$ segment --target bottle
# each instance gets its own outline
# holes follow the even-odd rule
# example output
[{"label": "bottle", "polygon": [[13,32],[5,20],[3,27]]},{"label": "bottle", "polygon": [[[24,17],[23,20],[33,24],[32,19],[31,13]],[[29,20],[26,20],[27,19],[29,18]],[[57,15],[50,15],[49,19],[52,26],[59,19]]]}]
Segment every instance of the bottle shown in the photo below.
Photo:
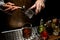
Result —
[{"label": "bottle", "polygon": [[53,18],[55,19],[52,19],[52,27],[54,30],[57,22],[57,18]]},{"label": "bottle", "polygon": [[43,19],[40,20],[40,25],[38,27],[38,34],[40,34],[43,30],[44,27],[43,22],[44,24]]},{"label": "bottle", "polygon": [[41,33],[41,38],[44,40],[46,40],[48,37],[48,33],[45,28],[44,28],[42,32]]},{"label": "bottle", "polygon": [[51,20],[48,20],[46,23],[47,27],[46,25],[46,30],[50,36],[51,35],[53,34],[53,29],[51,25]]},{"label": "bottle", "polygon": [[59,25],[58,23],[59,29],[59,37],[60,35],[60,18],[59,21]]},{"label": "bottle", "polygon": [[58,36],[59,34],[59,30],[58,26],[55,26],[54,30],[53,35]]},{"label": "bottle", "polygon": [[59,27],[57,21],[58,23],[58,19],[56,18],[55,17],[52,21],[52,25],[53,31],[53,35],[58,36],[59,32]]}]

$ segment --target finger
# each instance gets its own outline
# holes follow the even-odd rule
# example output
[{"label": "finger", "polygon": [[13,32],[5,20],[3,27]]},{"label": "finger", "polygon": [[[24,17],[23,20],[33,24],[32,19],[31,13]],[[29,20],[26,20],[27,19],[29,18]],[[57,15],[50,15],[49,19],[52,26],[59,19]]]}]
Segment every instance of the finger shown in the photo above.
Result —
[{"label": "finger", "polygon": [[37,3],[36,7],[36,11],[35,9],[36,15],[38,13],[39,9],[39,5]]},{"label": "finger", "polygon": [[41,6],[44,8],[45,8],[45,4],[43,2]]},{"label": "finger", "polygon": [[35,10],[36,14],[38,13],[38,9]]},{"label": "finger", "polygon": [[28,9],[32,9],[35,8],[36,4],[33,5],[33,6]]},{"label": "finger", "polygon": [[38,4],[37,6],[36,13],[40,12],[43,6],[43,9],[45,7],[44,4]]},{"label": "finger", "polygon": [[12,8],[8,8],[3,11],[7,11],[11,9]]},{"label": "finger", "polygon": [[18,9],[19,8],[13,8],[11,11]]},{"label": "finger", "polygon": [[8,3],[5,4],[9,5],[16,5],[14,3],[8,2]]},{"label": "finger", "polygon": [[8,8],[3,11],[7,11],[13,8],[11,7]]},{"label": "finger", "polygon": [[38,7],[39,7],[38,12],[40,12],[42,8],[40,4]]},{"label": "finger", "polygon": [[9,7],[11,5],[4,4],[3,7]]},{"label": "finger", "polygon": [[12,8],[11,11],[18,9],[19,7],[16,6]]},{"label": "finger", "polygon": [[41,5],[40,8],[39,7],[38,12],[41,12]]},{"label": "finger", "polygon": [[39,7],[38,12],[42,11],[40,10],[45,7],[44,3],[40,4],[38,6],[38,9]]}]

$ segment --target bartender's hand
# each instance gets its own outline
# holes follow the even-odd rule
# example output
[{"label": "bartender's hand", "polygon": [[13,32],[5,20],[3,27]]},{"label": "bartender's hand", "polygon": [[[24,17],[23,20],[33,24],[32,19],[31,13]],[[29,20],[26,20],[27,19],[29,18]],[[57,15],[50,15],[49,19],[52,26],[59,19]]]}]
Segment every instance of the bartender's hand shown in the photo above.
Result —
[{"label": "bartender's hand", "polygon": [[10,11],[8,10],[12,11],[15,10],[19,8],[18,6],[15,6],[15,4],[10,2],[6,3],[2,6],[4,7],[7,8],[2,11]]},{"label": "bartender's hand", "polygon": [[44,0],[37,0],[34,5],[29,9],[31,9],[35,8],[35,10],[36,14],[41,11],[42,8],[45,8]]}]

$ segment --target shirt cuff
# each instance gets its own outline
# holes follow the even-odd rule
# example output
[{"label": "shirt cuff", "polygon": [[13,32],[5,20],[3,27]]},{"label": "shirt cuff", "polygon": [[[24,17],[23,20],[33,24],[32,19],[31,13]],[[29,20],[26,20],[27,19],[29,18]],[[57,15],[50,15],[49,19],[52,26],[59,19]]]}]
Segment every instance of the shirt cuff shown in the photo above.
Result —
[{"label": "shirt cuff", "polygon": [[0,2],[0,10],[2,10],[2,5],[6,4],[4,2]]},{"label": "shirt cuff", "polygon": [[6,3],[4,3],[4,2],[0,2],[0,6]]}]

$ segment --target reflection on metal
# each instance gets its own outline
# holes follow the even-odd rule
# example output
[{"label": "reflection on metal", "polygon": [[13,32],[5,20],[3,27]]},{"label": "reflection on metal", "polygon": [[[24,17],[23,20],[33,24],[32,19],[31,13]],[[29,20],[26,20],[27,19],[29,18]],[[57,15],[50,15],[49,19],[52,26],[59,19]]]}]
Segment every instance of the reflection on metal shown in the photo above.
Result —
[{"label": "reflection on metal", "polygon": [[35,13],[33,10],[28,9],[25,13],[30,19],[32,18]]},{"label": "reflection on metal", "polygon": [[21,31],[25,28],[18,29],[7,31],[1,32],[5,37],[5,39],[3,37],[4,40],[7,39],[5,40],[33,40],[34,39],[36,35],[35,36],[36,32],[36,28],[34,27],[30,30],[32,30],[31,36],[27,39],[23,37],[23,32]]}]

